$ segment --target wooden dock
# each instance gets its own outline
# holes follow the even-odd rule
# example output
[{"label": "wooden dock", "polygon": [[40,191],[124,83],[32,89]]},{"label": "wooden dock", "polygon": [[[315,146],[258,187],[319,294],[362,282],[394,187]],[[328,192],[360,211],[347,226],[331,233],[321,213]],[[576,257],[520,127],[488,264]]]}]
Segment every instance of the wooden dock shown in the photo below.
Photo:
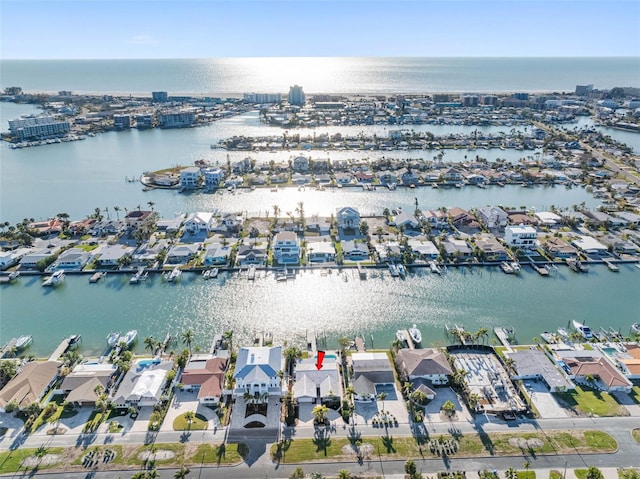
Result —
[{"label": "wooden dock", "polygon": [[402,335],[403,339],[403,343],[407,343],[408,349],[412,350],[415,349],[415,346],[410,334],[408,330],[406,329],[402,329],[404,330],[398,330],[398,334],[399,333]]},{"label": "wooden dock", "polygon": [[358,261],[357,265],[358,273],[361,280],[363,280],[367,279],[367,275],[366,271]]},{"label": "wooden dock", "polygon": [[544,267],[537,265],[535,262],[531,261],[530,264],[533,269],[539,274],[542,276],[549,276],[549,270]]},{"label": "wooden dock", "polygon": [[256,266],[252,265],[251,265],[248,270],[247,275],[248,280],[252,281],[255,280],[256,276]]},{"label": "wooden dock", "polygon": [[603,261],[606,265],[610,271],[615,272],[619,272],[619,267],[611,261],[607,259],[604,259]]},{"label": "wooden dock", "polygon": [[514,338],[514,334],[512,329],[508,328],[499,327],[495,327],[494,332],[497,337],[500,341],[507,349],[508,351],[512,351],[511,346],[511,342]]},{"label": "wooden dock", "polygon": [[354,340],[357,352],[366,352],[366,347],[365,342],[363,337],[357,336],[356,336]]},{"label": "wooden dock", "polygon": [[306,336],[307,347],[307,351],[310,352],[315,353],[317,350],[317,338],[315,332],[311,331],[307,331]]},{"label": "wooden dock", "polygon": [[69,348],[71,344],[71,337],[70,337],[63,339],[61,343],[59,345],[54,351],[51,355],[48,360],[51,361],[57,361]]}]

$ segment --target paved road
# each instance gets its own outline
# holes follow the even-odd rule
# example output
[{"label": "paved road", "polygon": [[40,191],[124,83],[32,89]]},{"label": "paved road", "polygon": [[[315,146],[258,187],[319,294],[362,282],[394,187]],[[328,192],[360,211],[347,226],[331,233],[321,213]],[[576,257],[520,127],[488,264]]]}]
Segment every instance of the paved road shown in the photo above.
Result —
[{"label": "paved road", "polygon": [[[619,449],[615,454],[586,454],[537,456],[526,455],[511,457],[488,457],[466,459],[452,458],[435,458],[429,454],[416,462],[423,472],[430,473],[447,469],[472,471],[487,469],[503,471],[510,467],[521,469],[525,460],[530,462],[532,468],[555,469],[586,467],[592,465],[600,467],[640,466],[640,447],[631,436],[630,429],[640,427],[640,419],[632,417],[604,418],[561,418],[507,422],[479,417],[476,422],[465,420],[449,422],[429,423],[427,432],[432,435],[447,434],[452,426],[464,434],[474,434],[481,430],[485,432],[521,432],[532,431],[597,429],[609,433],[618,441]],[[269,430],[234,433],[228,436],[230,440],[246,442],[250,451],[246,462],[237,466],[231,466],[193,468],[189,477],[213,477],[227,479],[251,477],[287,478],[297,465],[279,465],[272,462],[268,453],[268,446],[282,434],[296,438],[313,438],[315,431],[314,427],[300,427],[283,431]],[[133,432],[125,434],[97,434],[73,436],[21,435],[1,439],[0,450],[19,447],[102,445],[111,443],[128,444],[179,442],[217,442],[227,437],[227,431],[223,429],[218,431],[176,432],[163,432],[155,433]],[[352,472],[362,474],[375,471],[379,475],[403,474],[404,461],[383,461],[374,453],[370,459],[358,462],[355,457],[353,461],[340,463],[335,461],[301,465],[308,472],[319,472],[325,475],[336,475],[339,470],[346,468]],[[120,477],[130,477],[133,471],[128,470],[120,473],[112,471],[85,473],[38,473],[36,477],[65,478],[80,478],[93,477],[97,479]],[[359,424],[355,428],[365,436],[380,436],[383,430]],[[401,424],[396,428],[391,428],[390,433],[395,437],[412,435],[408,424]],[[328,432],[335,437],[346,437],[350,429],[339,424]],[[175,469],[160,471],[159,478],[172,478]]]}]

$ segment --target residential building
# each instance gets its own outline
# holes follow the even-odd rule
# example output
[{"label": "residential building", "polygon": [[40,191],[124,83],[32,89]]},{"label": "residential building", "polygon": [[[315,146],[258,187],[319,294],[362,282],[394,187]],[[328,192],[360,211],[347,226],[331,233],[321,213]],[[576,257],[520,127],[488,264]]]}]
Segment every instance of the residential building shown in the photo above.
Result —
[{"label": "residential building", "polygon": [[573,380],[584,385],[608,392],[620,391],[628,393],[632,390],[632,384],[618,369],[599,353],[592,351],[562,351],[560,355],[569,376]]},{"label": "residential building", "polygon": [[194,166],[185,168],[180,171],[180,187],[183,189],[195,189],[200,187],[200,183],[201,173],[200,168]]},{"label": "residential building", "polygon": [[352,207],[343,207],[341,208],[337,208],[335,216],[338,228],[342,229],[347,228],[354,229],[358,229],[360,224],[360,218],[359,209]]},{"label": "residential building", "polygon": [[237,249],[236,256],[236,264],[240,266],[257,265],[261,266],[265,264],[267,254],[265,246],[258,246],[252,244],[248,245],[242,245]]},{"label": "residential building", "polygon": [[273,243],[273,258],[279,264],[296,264],[299,262],[300,254],[300,243],[296,233],[289,231],[282,231],[275,235]]},{"label": "residential building", "polygon": [[543,249],[556,258],[565,258],[577,256],[578,250],[570,244],[562,239],[558,237],[548,237],[543,244]]},{"label": "residential building", "polygon": [[280,93],[244,93],[243,98],[244,102],[258,104],[281,103],[282,98]]},{"label": "residential building", "polygon": [[475,243],[476,248],[484,254],[484,259],[488,261],[502,261],[509,258],[506,248],[492,235],[488,234],[483,234],[476,238]]},{"label": "residential building", "polygon": [[231,252],[231,247],[220,244],[211,244],[205,251],[204,255],[202,259],[203,264],[208,265],[226,265],[229,260]]},{"label": "residential building", "polygon": [[47,115],[40,116],[24,117],[8,121],[10,132],[20,140],[26,140],[34,138],[43,138],[62,135],[69,133],[71,125],[69,121],[58,121],[53,116]]},{"label": "residential building", "polygon": [[442,243],[444,249],[446,254],[450,258],[458,258],[462,259],[471,257],[473,252],[465,240],[451,237],[447,237]]},{"label": "residential building", "polygon": [[154,91],[156,92],[152,92],[152,100],[154,103],[158,103],[167,102],[168,100],[168,92],[164,91]]},{"label": "residential building", "polygon": [[513,361],[513,374],[510,379],[523,381],[530,380],[541,380],[548,387],[550,392],[563,392],[575,389],[575,384],[564,375],[556,365],[551,362],[544,352],[535,348],[529,349],[522,349],[505,353],[505,355]]},{"label": "residential building", "polygon": [[204,179],[204,188],[210,190],[218,188],[224,177],[224,171],[220,168],[205,168],[202,172]]},{"label": "residential building", "polygon": [[314,241],[308,240],[306,248],[307,250],[307,255],[309,262],[316,263],[332,262],[335,261],[335,247],[331,241]]},{"label": "residential building", "polygon": [[124,220],[128,228],[133,228],[152,227],[155,222],[155,214],[153,211],[137,210],[130,210],[126,215]]},{"label": "residential building", "polygon": [[369,401],[374,400],[378,393],[376,386],[380,384],[389,385],[394,385],[395,379],[393,368],[389,360],[387,353],[381,352],[374,353],[370,352],[358,352],[351,355],[354,379],[352,385],[355,390],[355,400],[364,401]]},{"label": "residential building", "polygon": [[227,366],[227,359],[219,357],[207,358],[201,358],[196,356],[187,364],[181,376],[180,381],[185,389],[197,391],[197,397],[200,404],[207,406],[215,406],[219,404],[224,390],[225,373]]},{"label": "residential building", "polygon": [[290,87],[288,97],[288,101],[290,105],[302,106],[305,104],[306,100],[305,94],[302,87],[297,85],[295,85]]},{"label": "residential building", "polygon": [[115,365],[109,363],[95,364],[91,364],[87,363],[78,365],[65,377],[58,389],[66,396],[65,400],[69,403],[80,407],[87,406],[94,407],[100,398],[96,392],[96,387],[100,387],[107,394],[113,381],[117,376],[117,369]]},{"label": "residential building", "polygon": [[525,225],[512,225],[506,227],[504,239],[507,245],[513,248],[532,249],[536,249],[537,231],[533,226]]},{"label": "residential building", "polygon": [[341,398],[341,388],[338,373],[338,364],[335,357],[329,357],[325,356],[322,369],[317,369],[317,358],[314,357],[301,360],[296,364],[295,373],[295,382],[293,390],[294,398],[300,403],[306,403],[323,404],[327,402],[335,402],[337,398]]},{"label": "residential building", "polygon": [[412,252],[417,255],[420,259],[427,260],[435,260],[439,258],[440,253],[436,245],[431,241],[426,238],[421,236],[422,237],[410,238],[408,240],[408,244],[410,247]]},{"label": "residential building", "polygon": [[43,362],[33,361],[25,364],[20,370],[0,391],[0,412],[4,412],[8,403],[15,403],[19,410],[23,410],[28,405],[39,402],[48,392],[58,378],[59,369],[62,363],[55,361],[49,361]]},{"label": "residential building", "polygon": [[161,113],[159,116],[159,123],[162,128],[180,128],[192,126],[196,123],[196,114],[194,110],[185,110],[183,111],[177,111]]},{"label": "residential building", "polygon": [[584,235],[579,235],[578,237],[572,240],[571,244],[577,248],[582,252],[588,255],[603,255],[607,253],[607,246],[601,243],[594,238],[590,236]]},{"label": "residential building", "polygon": [[62,252],[52,265],[52,269],[75,270],[80,270],[92,260],[94,256],[92,252],[87,252],[80,248],[72,248]]},{"label": "residential building", "polygon": [[118,266],[123,258],[127,257],[132,255],[135,250],[135,248],[122,245],[108,245],[101,247],[99,251],[98,262],[101,266]]},{"label": "residential building", "polygon": [[367,244],[364,242],[357,242],[353,240],[342,240],[341,243],[343,254],[345,260],[356,261],[364,261],[369,259],[369,250]]},{"label": "residential building", "polygon": [[162,361],[160,358],[151,360],[148,359],[140,360],[133,364],[120,383],[112,401],[117,408],[140,407],[152,407],[157,405],[161,401],[163,391],[165,387],[167,374],[173,367],[173,361]]},{"label": "residential building", "polygon": [[278,371],[283,369],[282,346],[275,347],[241,347],[238,352],[234,374],[235,386],[234,394],[241,396],[247,393],[257,397],[267,394],[281,396],[281,381],[278,375]]},{"label": "residential building", "polygon": [[448,384],[452,371],[447,359],[439,349],[400,349],[397,354],[396,359],[397,363],[401,366],[401,370],[407,381],[413,382],[419,379],[426,380],[435,385],[443,385]]},{"label": "residential building", "polygon": [[200,249],[200,246],[196,244],[179,244],[170,248],[167,254],[166,263],[175,265],[178,264],[184,264],[193,259],[198,253]]},{"label": "residential building", "polygon": [[153,115],[151,114],[137,114],[136,117],[136,126],[139,130],[146,129],[153,127]]},{"label": "residential building", "polygon": [[309,169],[309,159],[303,156],[298,156],[293,159],[292,163],[292,167],[293,171],[300,172],[307,172]]},{"label": "residential building", "polygon": [[115,130],[122,130],[131,128],[131,114],[115,114],[113,117],[114,125]]},{"label": "residential building", "polygon": [[213,229],[215,222],[215,218],[213,212],[195,212],[189,214],[186,219],[184,224],[184,228],[186,232],[193,233],[198,233],[202,231],[210,231]]},{"label": "residential building", "polygon": [[488,228],[503,228],[507,226],[509,216],[504,210],[498,207],[494,206],[478,207],[476,213],[479,220]]},{"label": "residential building", "polygon": [[422,217],[425,222],[433,229],[439,229],[448,226],[448,216],[446,212],[439,210],[423,210],[422,213]]}]

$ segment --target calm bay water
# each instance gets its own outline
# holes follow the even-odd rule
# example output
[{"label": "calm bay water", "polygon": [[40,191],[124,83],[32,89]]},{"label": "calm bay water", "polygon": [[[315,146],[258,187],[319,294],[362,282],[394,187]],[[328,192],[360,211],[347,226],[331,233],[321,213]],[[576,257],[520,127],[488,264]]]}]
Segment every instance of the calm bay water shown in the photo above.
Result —
[{"label": "calm bay water", "polygon": [[[556,278],[543,278],[526,268],[520,277],[507,276],[497,269],[453,270],[439,278],[417,269],[404,281],[396,280],[380,269],[364,281],[336,274],[321,277],[318,271],[300,273],[293,282],[279,283],[267,276],[253,283],[234,275],[207,282],[186,273],[179,284],[171,285],[156,278],[136,287],[129,286],[127,276],[110,275],[105,283],[89,285],[86,277],[69,277],[63,286],[52,291],[40,287],[40,279],[23,277],[18,284],[0,287],[0,342],[26,333],[34,335],[33,353],[46,356],[66,334],[82,333],[84,352],[101,354],[107,332],[137,328],[142,338],[149,335],[162,339],[167,332],[177,334],[191,327],[197,334],[199,346],[206,350],[215,332],[232,328],[240,339],[249,339],[268,325],[277,340],[302,339],[309,328],[326,333],[330,339],[359,333],[374,337],[376,347],[388,346],[398,328],[418,323],[428,344],[444,341],[443,324],[460,324],[473,331],[482,326],[514,326],[522,342],[577,318],[593,326],[612,326],[626,332],[632,322],[640,320],[640,270],[624,265],[618,275],[596,266],[585,276],[562,270]],[[25,217],[45,218],[64,211],[81,218],[99,208],[118,206],[131,209],[151,201],[162,215],[216,208],[264,216],[276,203],[282,212],[291,211],[303,200],[307,214],[330,215],[338,206],[357,206],[363,214],[380,214],[385,207],[402,206],[410,211],[416,198],[422,208],[500,204],[548,209],[552,204],[565,209],[584,201],[590,209],[600,204],[582,188],[499,188],[429,189],[364,192],[354,189],[321,192],[289,189],[275,193],[265,190],[235,194],[180,194],[174,191],[142,192],[139,183],[125,183],[124,177],[177,164],[188,165],[198,158],[225,163],[227,152],[210,149],[209,145],[234,134],[273,135],[281,131],[260,124],[255,112],[194,129],[135,131],[103,134],[83,141],[16,150],[0,144],[0,220],[15,223]],[[259,59],[62,62],[1,61],[3,87],[20,84],[26,91],[127,92],[147,94],[153,90],[233,95],[248,91],[287,91],[289,84],[302,84],[307,92],[389,93],[394,92],[544,90],[573,90],[576,83],[593,83],[600,88],[634,84],[640,76],[638,58],[628,59]],[[493,162],[498,157],[514,162],[532,151],[448,151],[444,161],[463,161],[478,154]],[[7,129],[6,120],[35,111],[31,105],[0,104],[1,130]],[[311,152],[312,158],[375,158],[379,152]],[[438,134],[474,131],[475,127],[421,126],[414,129]],[[430,159],[431,152],[385,152],[386,156]],[[259,162],[288,160],[291,153],[251,155]],[[361,132],[364,127],[299,130],[305,133]],[[231,162],[242,158],[245,153],[230,153]],[[376,134],[388,134],[386,127],[375,127]],[[501,128],[491,127],[481,131],[496,132]],[[618,139],[616,129],[606,133]]]}]

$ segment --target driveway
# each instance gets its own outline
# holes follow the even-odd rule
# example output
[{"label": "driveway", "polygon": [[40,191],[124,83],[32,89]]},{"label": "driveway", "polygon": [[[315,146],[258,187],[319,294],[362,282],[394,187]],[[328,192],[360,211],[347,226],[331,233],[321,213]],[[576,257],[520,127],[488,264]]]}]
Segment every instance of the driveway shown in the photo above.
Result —
[{"label": "driveway", "polygon": [[173,421],[179,416],[189,411],[194,412],[206,418],[208,422],[207,429],[220,428],[220,423],[216,412],[212,409],[206,406],[201,405],[197,397],[197,391],[177,390],[170,405],[163,423],[161,427],[161,431],[173,431]]},{"label": "driveway", "polygon": [[568,417],[567,411],[558,404],[553,396],[546,386],[542,381],[532,380],[525,381],[525,386],[532,402],[542,418],[561,418]]}]

